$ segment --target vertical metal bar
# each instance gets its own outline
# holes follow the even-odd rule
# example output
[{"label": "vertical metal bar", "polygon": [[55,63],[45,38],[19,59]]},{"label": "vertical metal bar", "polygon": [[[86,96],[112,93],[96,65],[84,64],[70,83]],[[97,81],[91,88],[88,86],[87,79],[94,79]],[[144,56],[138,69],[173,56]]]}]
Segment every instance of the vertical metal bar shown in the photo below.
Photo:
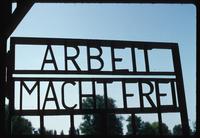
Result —
[{"label": "vertical metal bar", "polygon": [[70,130],[69,135],[73,136],[77,134],[75,132],[74,121],[74,115],[70,115]]},{"label": "vertical metal bar", "polygon": [[107,129],[108,123],[108,116],[107,112],[108,108],[108,102],[107,98],[108,100],[107,91],[107,83],[105,82],[103,82],[104,97],[104,99],[105,111],[104,112],[100,112],[102,113],[100,114],[102,123],[101,130],[102,135],[107,135],[108,131]]},{"label": "vertical metal bar", "polygon": [[9,82],[9,81],[8,79],[8,84],[10,84],[9,86],[8,87],[10,88],[9,95],[10,93],[9,97],[10,95],[9,107],[10,105],[13,111],[14,109],[15,100],[14,98],[15,82],[13,77],[12,75],[15,69],[15,46],[14,42],[11,41],[10,47],[9,56],[7,60],[8,68],[7,66],[8,70],[7,68],[8,72],[8,78],[10,79],[10,83]]},{"label": "vertical metal bar", "polygon": [[172,81],[170,82],[171,86],[172,98],[173,106],[176,107],[177,107],[176,95],[175,84],[174,83],[176,82]]},{"label": "vertical metal bar", "polygon": [[42,115],[40,115],[40,135],[43,136],[45,135],[45,131],[44,122],[44,116]]},{"label": "vertical metal bar", "polygon": [[103,84],[104,86],[104,99],[105,109],[109,108],[108,107],[108,102],[107,98],[108,100],[107,91],[107,83],[104,82]]},{"label": "vertical metal bar", "polygon": [[100,114],[101,120],[101,125],[102,123],[101,130],[101,135],[105,135],[104,136],[108,134],[108,130],[109,131],[107,127],[108,125],[107,126],[108,122],[108,118],[107,118],[109,114],[105,113],[107,112],[103,112]]},{"label": "vertical metal bar", "polygon": [[133,48],[135,47],[131,48],[132,56],[132,62],[133,68],[133,72],[137,72],[136,58],[135,48]]},{"label": "vertical metal bar", "polygon": [[24,83],[24,81],[20,81],[20,110],[22,110],[23,106],[22,108],[23,102],[23,87],[22,83]]},{"label": "vertical metal bar", "polygon": [[174,69],[175,69],[176,78],[177,92],[179,104],[181,120],[182,124],[182,127],[183,135],[188,135],[190,134],[189,129],[188,115],[187,110],[185,95],[183,80],[181,64],[180,60],[180,56],[178,48],[178,46],[174,46],[172,50],[173,56]]},{"label": "vertical metal bar", "polygon": [[140,80],[138,83],[139,97],[140,101],[140,105],[141,109],[144,109],[144,101],[142,95],[143,88],[142,87],[142,82]]},{"label": "vertical metal bar", "polygon": [[10,50],[7,55],[7,85],[8,95],[7,95],[9,99],[9,111],[8,118],[7,131],[8,135],[12,135],[12,127],[11,125],[12,121],[12,117],[14,113],[14,105],[15,101],[14,98],[15,84],[14,80],[12,76],[13,73],[15,68],[14,62],[14,58],[15,54],[14,55],[15,50],[15,46],[13,42],[11,40],[10,46]]},{"label": "vertical metal bar", "polygon": [[[67,45],[64,45],[64,58],[68,57],[67,56]],[[68,68],[68,63],[66,59],[64,60],[65,62],[64,66],[65,64],[65,67],[64,67],[67,72]]]},{"label": "vertical metal bar", "polygon": [[12,122],[12,113],[13,112],[9,111],[8,117],[8,121],[7,124],[8,122],[7,127],[7,133],[6,131],[7,135],[11,136],[12,134],[12,124],[11,126]]},{"label": "vertical metal bar", "polygon": [[148,52],[148,49],[144,49],[144,54],[145,62],[146,72],[149,72],[150,71],[149,66]]},{"label": "vertical metal bar", "polygon": [[133,133],[132,134],[134,137],[136,135],[138,130],[137,129],[136,118],[135,114],[131,114],[131,118],[132,130]]},{"label": "vertical metal bar", "polygon": [[114,58],[115,56],[114,51],[114,47],[111,47],[111,57],[112,71],[115,72],[116,70],[115,62]]},{"label": "vertical metal bar", "polygon": [[77,81],[79,82],[79,105],[81,111],[82,109],[82,86],[81,81]]},{"label": "vertical metal bar", "polygon": [[10,15],[11,15],[11,1],[9,0],[1,0],[0,3],[0,35],[1,33],[0,38],[0,112],[1,110],[0,117],[0,135],[4,136],[6,131],[5,126],[5,102],[6,84],[6,77],[5,79],[6,73],[6,54],[7,40],[7,36],[4,34],[6,34],[5,29],[8,23]]},{"label": "vertical metal bar", "polygon": [[95,81],[92,81],[92,90],[93,94],[92,92],[93,96],[93,106],[95,110],[96,108],[96,94]]},{"label": "vertical metal bar", "polygon": [[123,104],[125,109],[127,109],[127,103],[126,94],[125,93],[126,89],[125,86],[126,88],[125,83],[126,82],[122,81],[122,86],[123,100]]},{"label": "vertical metal bar", "polygon": [[38,93],[38,102],[37,100],[38,108],[38,112],[40,109],[40,82],[39,81],[35,83],[38,83],[38,91],[37,89]]},{"label": "vertical metal bar", "polygon": [[160,110],[161,105],[160,102],[159,89],[159,85],[157,81],[155,81],[155,89],[156,93],[157,107],[158,116],[159,130],[159,134],[163,135],[162,121],[161,108]]},{"label": "vertical metal bar", "polygon": [[91,66],[90,53],[90,47],[89,46],[85,47],[87,48],[87,59],[88,67],[88,71],[91,71]]},{"label": "vertical metal bar", "polygon": [[158,116],[159,130],[159,134],[162,135],[163,135],[163,126],[162,123],[163,125],[162,120],[162,115],[160,111],[158,111]]},{"label": "vertical metal bar", "polygon": [[[5,68],[6,54],[6,39],[4,38],[0,38],[0,112],[1,110],[0,117],[0,134],[3,135],[5,134],[5,95],[6,89],[5,74],[5,70],[6,72]],[[0,11],[1,12],[6,12],[4,11]],[[1,18],[2,20],[4,19],[2,18]]]}]

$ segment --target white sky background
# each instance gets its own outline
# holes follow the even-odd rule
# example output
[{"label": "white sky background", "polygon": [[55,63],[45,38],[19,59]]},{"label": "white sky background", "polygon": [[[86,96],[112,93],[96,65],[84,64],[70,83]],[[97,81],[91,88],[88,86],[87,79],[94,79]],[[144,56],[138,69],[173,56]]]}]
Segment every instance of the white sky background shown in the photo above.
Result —
[{"label": "white sky background", "polygon": [[[195,57],[196,53],[195,42],[196,44],[196,22],[196,8],[192,5],[152,5],[144,4],[146,5],[132,4],[68,4],[35,4],[33,7],[20,24],[12,35],[12,36],[25,37],[41,37],[64,38],[100,39],[140,41],[165,42],[174,42],[179,44],[184,81],[186,96],[188,113],[191,127],[196,119],[195,116],[195,97],[196,83],[195,85],[196,77],[196,64],[195,66],[196,61]],[[51,125],[47,125],[52,129],[56,126],[59,133],[63,126],[67,125],[60,121],[59,125],[55,125],[51,121],[47,121]],[[150,117],[145,117],[149,120],[155,120]],[[158,62],[163,62],[163,59],[158,59]],[[172,120],[177,122],[177,119]],[[34,121],[32,125],[35,125]],[[25,57],[25,53],[23,53]]]}]

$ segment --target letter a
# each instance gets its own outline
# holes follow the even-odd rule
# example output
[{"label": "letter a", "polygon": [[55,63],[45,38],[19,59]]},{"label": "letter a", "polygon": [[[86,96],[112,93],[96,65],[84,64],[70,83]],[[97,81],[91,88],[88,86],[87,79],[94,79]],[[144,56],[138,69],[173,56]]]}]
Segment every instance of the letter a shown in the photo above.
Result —
[{"label": "letter a", "polygon": [[[43,110],[45,110],[46,102],[49,101],[54,101],[56,106],[58,110],[60,109],[59,106],[55,91],[52,81],[49,81],[49,83],[46,94],[43,106]],[[47,97],[49,96],[50,89],[51,89],[53,96],[52,98]]]},{"label": "letter a", "polygon": [[[50,45],[47,46],[47,47],[43,61],[41,70],[45,70],[44,69],[45,64],[53,64],[53,65],[55,69],[55,70],[59,70],[58,69],[55,58],[53,52],[53,51]],[[50,54],[51,58],[52,59],[49,59],[47,58],[48,52]]]}]

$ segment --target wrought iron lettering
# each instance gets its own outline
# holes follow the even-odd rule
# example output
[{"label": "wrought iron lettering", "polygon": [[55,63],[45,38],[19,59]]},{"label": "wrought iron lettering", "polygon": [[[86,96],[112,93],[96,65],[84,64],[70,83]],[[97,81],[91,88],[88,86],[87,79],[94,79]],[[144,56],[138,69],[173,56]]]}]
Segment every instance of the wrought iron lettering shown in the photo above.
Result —
[{"label": "wrought iron lettering", "polygon": [[[180,60],[177,44],[173,43],[119,41],[101,40],[66,39],[25,38],[11,38],[11,48],[10,55],[12,64],[12,68],[8,69],[8,77],[12,85],[10,95],[12,113],[16,115],[32,115],[40,117],[41,134],[43,133],[44,125],[44,115],[70,115],[70,120],[71,124],[70,133],[74,135],[74,115],[96,114],[100,114],[103,120],[107,121],[107,114],[130,114],[132,120],[133,128],[136,129],[135,114],[140,113],[157,113],[160,127],[159,131],[162,135],[162,113],[180,113],[183,131],[186,135],[188,132],[188,122],[185,98],[184,98],[184,92]],[[150,55],[152,50],[168,50],[171,55],[173,69],[169,70],[162,69],[158,71],[153,69]],[[30,55],[35,47],[43,47],[40,49],[45,49],[44,53],[40,53],[39,57],[33,64],[29,63],[28,56],[25,60],[32,67],[20,67],[18,60],[19,55],[18,46],[32,47],[28,45],[34,45],[34,48],[29,51]],[[121,95],[122,103],[121,107],[110,108],[108,101],[109,94],[118,89],[121,89],[114,93]],[[24,94],[28,92],[29,96],[37,93],[37,97],[30,102],[37,102],[37,108],[25,109]],[[93,102],[92,108],[87,108],[82,105],[85,98],[90,98]],[[104,107],[97,107],[97,97],[100,93],[104,98]],[[130,104],[129,98],[137,98],[138,106]],[[169,98],[171,102],[166,104],[162,102],[162,98]],[[102,127],[102,131],[106,134],[108,130],[106,130],[107,127],[106,122]],[[19,90],[19,103],[13,101]],[[138,55],[138,50],[144,59],[139,62]],[[85,92],[85,82],[89,88],[91,92]],[[74,101],[74,96],[70,96],[72,93],[78,95]],[[56,108],[47,108],[50,103]]]}]

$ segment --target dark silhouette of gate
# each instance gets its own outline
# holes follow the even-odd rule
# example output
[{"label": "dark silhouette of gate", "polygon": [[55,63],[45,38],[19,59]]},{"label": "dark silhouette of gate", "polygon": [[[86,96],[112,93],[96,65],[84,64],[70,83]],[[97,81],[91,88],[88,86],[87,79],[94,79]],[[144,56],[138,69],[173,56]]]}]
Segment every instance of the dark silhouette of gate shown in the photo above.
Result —
[{"label": "dark silhouette of gate", "polygon": [[[40,116],[40,134],[44,136],[44,115],[70,115],[70,135],[75,135],[74,119],[74,115],[99,114],[102,116],[104,124],[101,129],[102,135],[107,135],[109,129],[107,126],[107,119],[108,114],[131,114],[132,124],[133,130],[137,130],[135,119],[135,114],[142,113],[154,113],[158,114],[159,130],[160,135],[163,135],[162,123],[162,113],[180,113],[182,126],[182,131],[184,135],[189,135],[189,129],[188,120],[184,90],[180,58],[178,47],[177,43],[164,43],[121,41],[103,40],[66,39],[28,38],[11,38],[11,48],[9,54],[10,59],[8,69],[9,95],[10,123],[11,125],[12,115],[23,116]],[[47,47],[43,58],[41,69],[16,69],[16,49],[21,45],[26,46],[31,45]],[[149,54],[150,50],[170,50],[172,55],[173,65],[174,71],[153,71],[150,69]],[[115,81],[121,82],[122,86],[123,100],[123,108],[109,109],[107,102],[108,97],[107,88],[107,84],[114,82]],[[69,107],[66,104],[64,100],[64,87],[68,84],[74,85],[77,83],[79,87],[79,109],[75,109],[76,105]],[[128,47],[131,52],[132,66],[133,70],[118,69],[114,66],[116,62],[121,62],[123,59],[115,57],[115,49],[124,49]],[[67,61],[65,61],[66,65],[65,70],[59,70],[51,47],[56,47],[64,47],[65,53],[65,59],[72,61],[76,69],[70,71],[67,66]],[[140,107],[131,108],[127,106],[127,98],[135,95],[126,92],[126,83],[138,83],[139,91]],[[107,78],[103,77],[99,78],[91,77],[93,78],[77,78],[41,77],[46,74],[59,74],[68,75],[72,74],[101,75],[114,75],[112,76],[121,75],[136,76],[136,78],[117,77],[111,78]],[[24,109],[23,106],[23,87],[31,95],[35,89],[37,93],[37,109]],[[163,84],[166,83],[170,83],[173,104],[169,105],[162,105],[160,99],[166,95],[159,91],[159,84]],[[105,105],[104,109],[96,108],[96,96],[95,83],[102,83],[104,86],[104,99]],[[102,47],[111,48],[112,70],[107,71],[101,69],[105,66],[103,60],[100,56],[102,55]],[[83,71],[75,60],[80,52],[78,47],[86,47],[88,52],[85,56],[87,57],[88,69]],[[135,53],[136,48],[144,52],[144,57],[145,71],[139,71],[137,68]],[[62,87],[62,104],[65,109],[60,109],[54,88],[53,82],[63,82]],[[40,82],[48,82],[47,92],[45,97],[43,108],[40,107],[41,102],[40,89],[41,85]],[[82,94],[82,82],[86,82],[91,80],[93,89],[92,94]],[[90,97],[94,100],[92,109],[86,109],[82,108],[82,98]],[[15,85],[16,82],[20,83],[19,109],[15,109],[15,94],[16,90]],[[44,109],[47,101],[54,101],[57,108],[53,110],[51,109]],[[91,59],[98,60],[101,64],[100,68],[92,69],[91,64],[90,66]],[[78,52],[73,56],[67,56],[67,48],[69,47],[74,48]],[[150,93],[144,93],[141,85],[146,84],[150,87]],[[98,50],[100,54],[95,56],[90,54],[90,50],[92,47]],[[156,105],[149,95],[155,90],[156,96]],[[146,97],[151,106],[152,107],[145,107],[143,98]],[[47,64],[52,64],[54,68],[50,70],[45,70],[44,67]],[[52,89],[54,96],[53,98],[48,98],[49,89]],[[31,87],[26,84],[28,80],[36,83]],[[47,59],[48,52],[51,56],[51,59]],[[39,75],[39,77],[34,77],[34,75]],[[165,77],[159,77],[162,75],[167,76]],[[26,74],[26,77],[20,75]],[[136,136],[136,132],[132,134]],[[168,78],[169,75],[172,78]]]},{"label": "dark silhouette of gate", "polygon": [[[100,113],[104,114],[105,119],[107,113],[130,113],[132,116],[132,120],[134,123],[134,117],[136,112],[145,113],[149,113],[153,112],[158,114],[159,122],[161,127],[162,120],[161,113],[166,112],[180,112],[183,131],[184,135],[189,135],[188,121],[185,101],[185,97],[180,95],[184,94],[183,80],[182,75],[179,52],[176,44],[162,44],[165,46],[154,46],[158,43],[144,43],[150,46],[146,50],[146,47],[134,46],[133,47],[142,49],[146,52],[151,49],[158,48],[171,49],[173,54],[173,59],[175,71],[173,73],[165,72],[153,72],[149,71],[148,64],[148,56],[146,53],[145,60],[147,73],[141,74],[142,75],[152,74],[153,75],[161,74],[166,75],[172,75],[176,76],[175,79],[167,80],[167,82],[176,82],[177,88],[179,107],[170,108],[168,107],[160,107],[158,102],[158,107],[149,109],[140,109],[112,109],[114,110],[107,109],[84,110],[72,110],[64,111],[60,110],[59,112],[55,111],[36,111],[26,110],[28,111],[20,110],[14,110],[14,81],[25,81],[27,78],[17,78],[13,77],[13,74],[21,73],[25,73],[25,70],[15,71],[12,62],[14,58],[13,50],[7,55],[6,49],[7,41],[9,37],[23,18],[33,5],[35,3],[77,3],[75,2],[83,3],[81,2],[90,3],[177,3],[175,4],[183,3],[192,4],[196,5],[197,9],[197,64],[199,60],[199,49],[198,45],[200,45],[199,36],[200,29],[199,28],[199,23],[200,19],[199,12],[199,1],[191,0],[150,0],[141,0],[136,1],[128,0],[99,0],[95,1],[87,0],[83,1],[75,0],[26,0],[2,0],[0,3],[0,20],[1,18],[0,27],[0,78],[0,112],[1,110],[0,119],[0,135],[6,136],[10,134],[5,134],[5,97],[10,96],[9,107],[11,115],[36,115],[40,116],[41,135],[43,132],[43,115],[60,114],[66,114],[70,115],[71,123],[71,137],[74,133],[74,126],[73,115],[78,114],[93,113],[95,110],[95,113]],[[130,44],[134,44],[134,42],[101,41],[91,40],[69,40],[73,43],[89,43],[91,42],[95,44],[104,43],[109,43],[112,47],[116,44],[128,45],[129,48]],[[195,136],[199,136],[200,132],[199,125],[199,104],[199,74],[199,66],[197,66],[197,113],[196,132]],[[12,44],[13,46],[17,43],[28,43],[32,44],[43,43],[40,39],[30,39],[20,38],[14,40]],[[17,3],[17,7],[12,14],[12,3]],[[51,45],[60,41],[61,40],[52,40],[46,45]],[[43,78],[28,78],[30,81],[35,79],[45,81],[47,81]],[[166,82],[165,78],[152,81]],[[121,80],[121,78],[115,78],[123,82],[130,81],[129,79],[125,80]],[[118,73],[123,75],[128,73],[123,71]],[[6,93],[7,85],[10,93],[10,95]],[[162,127],[159,128],[160,134],[162,134]],[[6,76],[6,72],[7,68],[9,76]],[[97,79],[93,79],[93,81],[98,81]],[[102,131],[105,136],[106,132]],[[105,128],[101,130],[107,131]],[[29,73],[35,73],[33,72],[26,72]],[[55,78],[49,78],[53,80]],[[132,128],[135,128],[134,124]],[[114,79],[110,80],[113,81]]]}]

